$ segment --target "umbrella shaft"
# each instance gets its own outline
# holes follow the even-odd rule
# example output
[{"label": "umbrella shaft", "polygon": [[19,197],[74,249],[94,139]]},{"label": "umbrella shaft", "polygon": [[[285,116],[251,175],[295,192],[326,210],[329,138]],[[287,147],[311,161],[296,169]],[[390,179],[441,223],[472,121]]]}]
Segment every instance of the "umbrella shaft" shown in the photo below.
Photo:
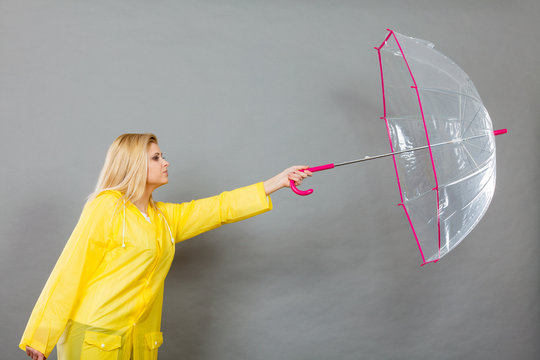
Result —
[{"label": "umbrella shaft", "polygon": [[390,156],[404,153],[418,150],[427,149],[431,146],[432,147],[462,142],[466,140],[470,140],[486,136],[488,135],[479,135],[461,139],[455,139],[450,141],[429,145],[404,150],[383,154],[372,156],[367,156],[363,158],[345,162],[334,164],[334,167],[356,163],[366,161],[377,159]]}]

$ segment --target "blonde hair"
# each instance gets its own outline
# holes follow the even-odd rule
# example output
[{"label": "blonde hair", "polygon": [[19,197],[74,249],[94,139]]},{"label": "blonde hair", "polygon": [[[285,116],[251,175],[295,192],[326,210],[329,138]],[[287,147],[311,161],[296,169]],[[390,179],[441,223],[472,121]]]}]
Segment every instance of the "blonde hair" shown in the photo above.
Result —
[{"label": "blonde hair", "polygon": [[[122,193],[124,200],[133,202],[139,200],[144,193],[147,180],[148,152],[148,148],[151,143],[159,144],[157,138],[154,134],[149,133],[139,134],[129,133],[118,136],[108,149],[104,165],[101,171],[95,190],[89,197],[90,200],[94,198],[101,192],[107,190],[116,190]],[[155,207],[152,197],[150,195],[150,206]]]}]

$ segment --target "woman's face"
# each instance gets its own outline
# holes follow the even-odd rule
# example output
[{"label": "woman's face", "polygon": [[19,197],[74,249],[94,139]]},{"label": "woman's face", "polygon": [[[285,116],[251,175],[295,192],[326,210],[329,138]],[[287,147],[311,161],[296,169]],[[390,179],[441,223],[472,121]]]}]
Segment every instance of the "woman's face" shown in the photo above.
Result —
[{"label": "woman's face", "polygon": [[167,170],[169,163],[164,159],[160,149],[158,145],[154,143],[151,143],[148,148],[148,164],[147,181],[147,185],[151,185],[157,187],[168,183],[168,174]]}]

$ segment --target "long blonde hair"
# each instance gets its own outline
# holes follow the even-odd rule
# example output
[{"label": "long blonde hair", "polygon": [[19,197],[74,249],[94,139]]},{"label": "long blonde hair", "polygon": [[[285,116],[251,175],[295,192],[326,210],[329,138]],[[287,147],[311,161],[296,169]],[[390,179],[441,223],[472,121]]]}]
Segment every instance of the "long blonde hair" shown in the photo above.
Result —
[{"label": "long blonde hair", "polygon": [[[125,200],[133,202],[139,200],[144,193],[147,180],[148,152],[148,148],[151,143],[159,144],[157,138],[154,134],[148,133],[141,134],[129,133],[118,136],[108,149],[104,165],[101,171],[95,190],[88,198],[93,199],[101,192],[107,190],[116,190],[122,193]],[[155,207],[152,197],[150,195],[150,206]]]}]

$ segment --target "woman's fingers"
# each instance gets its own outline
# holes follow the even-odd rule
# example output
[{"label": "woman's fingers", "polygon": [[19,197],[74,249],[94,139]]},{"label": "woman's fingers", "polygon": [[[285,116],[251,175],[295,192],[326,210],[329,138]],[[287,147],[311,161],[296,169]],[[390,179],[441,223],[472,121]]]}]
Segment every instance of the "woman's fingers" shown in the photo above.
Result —
[{"label": "woman's fingers", "polygon": [[302,184],[302,180],[308,177],[308,176],[312,176],[312,172],[306,169],[310,168],[309,167],[305,165],[299,166],[292,166],[282,172],[278,175],[281,183],[281,187],[290,187],[290,181],[293,181],[296,186]]},{"label": "woman's fingers", "polygon": [[312,173],[309,171],[301,171],[297,170],[288,174],[290,176],[287,176],[291,179],[297,180],[307,178],[308,176],[312,176]]},{"label": "woman's fingers", "polygon": [[45,356],[40,352],[28,346],[26,348],[26,352],[28,356],[32,358],[34,360],[45,360]]},{"label": "woman's fingers", "polygon": [[295,173],[291,173],[291,175],[290,173],[288,177],[289,179],[290,180],[297,181],[301,181],[303,179],[302,176]]},{"label": "woman's fingers", "polygon": [[308,176],[310,176],[309,175],[302,172],[296,172],[294,173],[290,173],[288,177],[290,181],[291,180],[294,181],[296,186],[302,184],[302,180]]}]

